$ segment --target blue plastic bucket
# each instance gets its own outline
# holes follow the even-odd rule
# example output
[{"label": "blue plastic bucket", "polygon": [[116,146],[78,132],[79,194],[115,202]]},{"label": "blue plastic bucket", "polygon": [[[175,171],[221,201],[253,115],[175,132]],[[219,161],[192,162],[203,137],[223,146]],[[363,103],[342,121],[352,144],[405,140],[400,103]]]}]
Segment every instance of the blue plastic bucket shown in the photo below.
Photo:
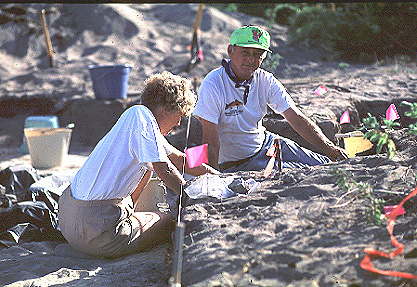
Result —
[{"label": "blue plastic bucket", "polygon": [[119,65],[91,65],[88,67],[93,86],[94,94],[96,99],[123,99],[127,98],[127,93],[129,74],[132,66],[127,64],[123,64]]}]

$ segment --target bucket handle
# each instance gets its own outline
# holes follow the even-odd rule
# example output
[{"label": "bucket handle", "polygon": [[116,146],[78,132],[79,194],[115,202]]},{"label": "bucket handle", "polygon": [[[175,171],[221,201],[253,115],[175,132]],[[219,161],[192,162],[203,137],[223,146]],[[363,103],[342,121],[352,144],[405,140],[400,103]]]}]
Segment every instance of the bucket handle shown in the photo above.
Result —
[{"label": "bucket handle", "polygon": [[335,137],[338,138],[343,138],[358,137],[363,137],[363,133],[359,132],[360,133],[356,132],[349,132],[351,133],[341,134],[335,134]]}]

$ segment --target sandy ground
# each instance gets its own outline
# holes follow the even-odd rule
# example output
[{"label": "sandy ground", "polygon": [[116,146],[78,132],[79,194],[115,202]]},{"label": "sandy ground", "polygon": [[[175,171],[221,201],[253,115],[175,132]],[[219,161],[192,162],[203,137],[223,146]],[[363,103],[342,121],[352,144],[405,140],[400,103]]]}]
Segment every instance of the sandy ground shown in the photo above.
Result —
[{"label": "sandy ground", "polygon": [[[393,250],[384,219],[378,227],[367,220],[370,205],[369,198],[360,196],[357,189],[348,194],[336,184],[337,173],[343,171],[356,182],[369,185],[375,196],[385,200],[385,205],[397,205],[416,185],[416,140],[402,129],[393,133],[398,152],[390,161],[383,155],[362,156],[318,167],[284,171],[272,178],[265,179],[257,172],[236,174],[232,176],[255,179],[262,184],[259,189],[248,195],[221,200],[210,198],[186,201],[182,219],[186,224],[182,281],[184,286],[416,286],[417,282],[395,277],[376,275],[362,269],[359,265],[364,256],[363,248],[374,247],[388,252]],[[239,26],[250,23],[267,26],[264,20],[239,14],[227,13],[206,7],[201,22],[201,35],[204,61],[186,73],[185,67],[190,57],[187,47],[191,42],[192,28],[198,8],[197,4],[88,5],[0,4],[2,19],[0,40],[0,169],[19,164],[31,165],[30,155],[18,151],[22,142],[24,118],[37,114],[56,114],[62,120],[69,115],[80,116],[72,109],[65,110],[68,102],[84,99],[82,108],[90,107],[91,115],[117,113],[121,107],[119,103],[94,104],[94,96],[87,65],[96,64],[129,63],[133,65],[129,80],[128,99],[139,95],[143,80],[155,72],[170,71],[199,81],[225,57],[229,34]],[[281,80],[303,111],[318,123],[329,137],[336,142],[335,133],[356,129],[367,112],[382,118],[389,104],[395,103],[399,113],[401,127],[407,127],[410,122],[400,105],[401,100],[415,101],[417,73],[417,64],[404,56],[367,65],[338,62],[330,52],[313,48],[304,43],[289,44],[284,26],[274,25],[268,29],[272,37],[272,50],[283,57],[272,71]],[[166,244],[146,252],[114,260],[90,257],[76,252],[66,242],[45,241],[23,243],[0,250],[0,286],[166,286],[170,276],[173,246]],[[375,267],[417,274],[416,199],[411,199],[404,206],[406,214],[397,218],[394,234],[405,246],[403,254],[390,260],[374,260]],[[75,174],[94,146],[84,144],[79,140],[89,136],[91,131],[81,128],[92,123],[80,121],[63,166],[37,170],[41,176]],[[54,49],[54,68],[49,67],[39,14],[41,8],[46,9],[49,31]],[[280,116],[271,114],[263,122],[268,129],[302,142]],[[346,109],[350,112],[351,124],[340,126],[337,121]],[[169,138],[178,146],[183,145],[183,130]],[[320,84],[329,88],[325,95],[317,96],[312,93]],[[272,68],[272,63],[264,62],[264,68]],[[194,136],[199,131],[197,127],[192,132]]]}]

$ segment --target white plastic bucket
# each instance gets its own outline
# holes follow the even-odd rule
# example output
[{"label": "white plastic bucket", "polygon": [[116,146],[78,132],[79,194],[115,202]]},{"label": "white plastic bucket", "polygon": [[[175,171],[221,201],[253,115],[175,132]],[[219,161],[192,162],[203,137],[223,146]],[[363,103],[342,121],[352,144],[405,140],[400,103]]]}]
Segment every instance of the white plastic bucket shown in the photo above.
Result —
[{"label": "white plastic bucket", "polygon": [[160,185],[161,181],[159,178],[154,178],[152,177],[147,185],[139,196],[137,206],[135,207],[135,211],[159,211],[158,203],[165,203],[165,192],[164,188]]},{"label": "white plastic bucket", "polygon": [[72,129],[64,128],[28,128],[24,130],[28,145],[32,166],[36,168],[47,168],[62,165],[68,153]]}]

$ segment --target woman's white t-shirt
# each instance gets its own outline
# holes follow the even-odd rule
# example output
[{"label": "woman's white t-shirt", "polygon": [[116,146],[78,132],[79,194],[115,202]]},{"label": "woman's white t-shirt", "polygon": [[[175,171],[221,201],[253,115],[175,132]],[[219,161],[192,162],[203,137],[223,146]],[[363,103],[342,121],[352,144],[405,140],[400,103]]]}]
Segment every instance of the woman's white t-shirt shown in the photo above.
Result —
[{"label": "woman's white t-shirt", "polygon": [[199,97],[193,114],[199,117],[218,125],[218,131],[220,144],[219,157],[219,163],[230,161],[234,161],[252,156],[260,149],[264,140],[264,132],[265,128],[262,125],[262,118],[266,115],[268,106],[276,113],[282,113],[295,103],[284,87],[272,74],[260,68],[255,71],[252,79],[246,105],[243,98],[245,87],[236,88],[234,83],[227,74],[223,66],[212,71],[206,76],[198,90]]},{"label": "woman's white t-shirt", "polygon": [[82,167],[77,173],[71,185],[71,189],[73,197],[80,200],[95,200],[118,199],[127,197],[133,192],[146,171],[152,169],[151,162],[165,162],[169,161],[168,156],[174,149],[167,141],[160,131],[155,118],[150,110],[146,107],[142,105],[135,105],[124,112],[112,128],[100,141],[96,146]]}]

